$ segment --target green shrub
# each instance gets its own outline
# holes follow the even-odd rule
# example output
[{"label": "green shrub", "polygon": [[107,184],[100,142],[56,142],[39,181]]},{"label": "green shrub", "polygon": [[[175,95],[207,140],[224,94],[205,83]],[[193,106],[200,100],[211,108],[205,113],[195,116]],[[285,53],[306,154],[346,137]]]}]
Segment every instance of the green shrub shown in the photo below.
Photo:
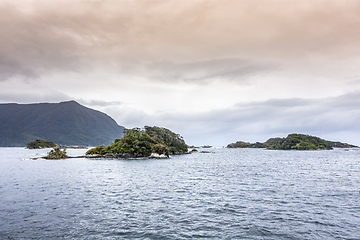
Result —
[{"label": "green shrub", "polygon": [[45,158],[57,159],[64,158],[68,158],[68,156],[65,149],[62,152],[59,148],[55,148],[49,152],[48,153],[47,157]]}]

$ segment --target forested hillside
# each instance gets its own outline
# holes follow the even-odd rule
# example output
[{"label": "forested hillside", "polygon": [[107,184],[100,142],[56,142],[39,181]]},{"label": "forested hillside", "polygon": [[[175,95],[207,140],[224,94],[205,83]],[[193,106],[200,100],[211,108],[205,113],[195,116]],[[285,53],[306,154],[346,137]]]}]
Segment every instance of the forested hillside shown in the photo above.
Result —
[{"label": "forested hillside", "polygon": [[101,112],[85,107],[74,101],[67,101],[69,102],[53,103],[23,104],[0,104],[0,146],[25,146],[29,142],[38,139],[45,139],[61,145],[76,145],[95,146],[104,144],[106,145],[111,143],[113,139],[122,137],[124,127],[120,126],[109,116]]}]

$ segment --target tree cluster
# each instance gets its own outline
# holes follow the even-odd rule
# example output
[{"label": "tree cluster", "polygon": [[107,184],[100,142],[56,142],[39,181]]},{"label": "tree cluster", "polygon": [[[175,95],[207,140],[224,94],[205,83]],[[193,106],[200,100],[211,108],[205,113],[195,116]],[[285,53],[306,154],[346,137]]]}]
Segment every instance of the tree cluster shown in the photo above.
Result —
[{"label": "tree cluster", "polygon": [[55,143],[45,140],[37,139],[36,140],[31,142],[27,143],[27,146],[25,146],[29,149],[34,149],[49,148],[53,148],[57,146]]},{"label": "tree cluster", "polygon": [[266,148],[266,145],[263,143],[258,142],[254,143],[245,142],[241,141],[237,141],[236,143],[232,143],[227,146],[227,148]]},{"label": "tree cluster", "polygon": [[227,146],[227,148],[266,148],[272,150],[330,150],[334,147],[356,147],[356,146],[344,143],[327,141],[318,137],[302,134],[297,134],[290,134],[285,138],[269,138],[266,142],[262,143],[256,142],[258,143],[251,143],[240,141],[235,142],[237,143],[232,143]]},{"label": "tree cluster", "polygon": [[140,157],[147,157],[151,155],[151,153],[155,153],[167,155],[172,154],[180,154],[187,153],[188,147],[183,139],[180,135],[173,132],[165,128],[145,126],[144,129],[139,128],[127,129],[124,130],[124,137],[120,139],[115,139],[114,143],[108,146],[98,146],[87,151],[86,155],[113,155],[117,156]]},{"label": "tree cluster", "polygon": [[329,150],[333,149],[332,144],[328,141],[325,140],[318,137],[311,136],[302,134],[291,134],[284,138],[272,138],[266,141],[265,144],[267,147],[267,149],[284,150]]},{"label": "tree cluster", "polygon": [[67,153],[65,149],[63,150],[58,149],[60,148],[55,148],[49,152],[48,151],[48,155],[44,158],[49,159],[55,159],[68,158],[68,157]]}]

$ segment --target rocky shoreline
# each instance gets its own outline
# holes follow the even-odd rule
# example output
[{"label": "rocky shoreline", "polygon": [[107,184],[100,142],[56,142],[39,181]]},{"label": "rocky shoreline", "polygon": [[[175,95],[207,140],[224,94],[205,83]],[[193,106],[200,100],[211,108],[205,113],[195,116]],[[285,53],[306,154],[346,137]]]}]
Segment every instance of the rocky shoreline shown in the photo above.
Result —
[{"label": "rocky shoreline", "polygon": [[[113,159],[117,158],[122,159],[137,159],[141,158],[158,159],[166,159],[170,158],[170,155],[154,153],[152,153],[149,155],[126,153],[123,153],[119,154],[115,154],[95,155],[84,155],[78,156],[58,157],[50,157],[48,156],[36,158],[31,158],[31,160],[36,160],[40,159],[53,160],[65,159],[78,158],[106,158]],[[175,155],[190,154],[192,152],[187,153],[183,153],[173,154],[171,155]]]}]

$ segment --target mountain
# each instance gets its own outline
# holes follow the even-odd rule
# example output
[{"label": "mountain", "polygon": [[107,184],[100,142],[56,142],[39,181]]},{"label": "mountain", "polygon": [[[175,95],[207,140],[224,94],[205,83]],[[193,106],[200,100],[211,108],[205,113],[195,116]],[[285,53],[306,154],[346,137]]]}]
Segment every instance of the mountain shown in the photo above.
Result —
[{"label": "mountain", "polygon": [[123,133],[124,127],[120,126],[109,116],[101,112],[85,107],[74,101],[67,101],[69,102],[53,103],[23,104],[0,104],[0,147],[13,146],[25,146],[29,142],[38,139],[44,139],[62,145],[83,145],[88,146],[107,145],[113,142],[114,139],[123,137]]},{"label": "mountain", "polygon": [[240,141],[228,145],[227,148],[265,148],[273,150],[329,150],[335,148],[353,148],[358,146],[351,145],[346,143],[327,141],[318,137],[302,134],[290,134],[285,138],[269,138],[266,142],[262,143],[256,142],[258,143],[251,143]]}]

